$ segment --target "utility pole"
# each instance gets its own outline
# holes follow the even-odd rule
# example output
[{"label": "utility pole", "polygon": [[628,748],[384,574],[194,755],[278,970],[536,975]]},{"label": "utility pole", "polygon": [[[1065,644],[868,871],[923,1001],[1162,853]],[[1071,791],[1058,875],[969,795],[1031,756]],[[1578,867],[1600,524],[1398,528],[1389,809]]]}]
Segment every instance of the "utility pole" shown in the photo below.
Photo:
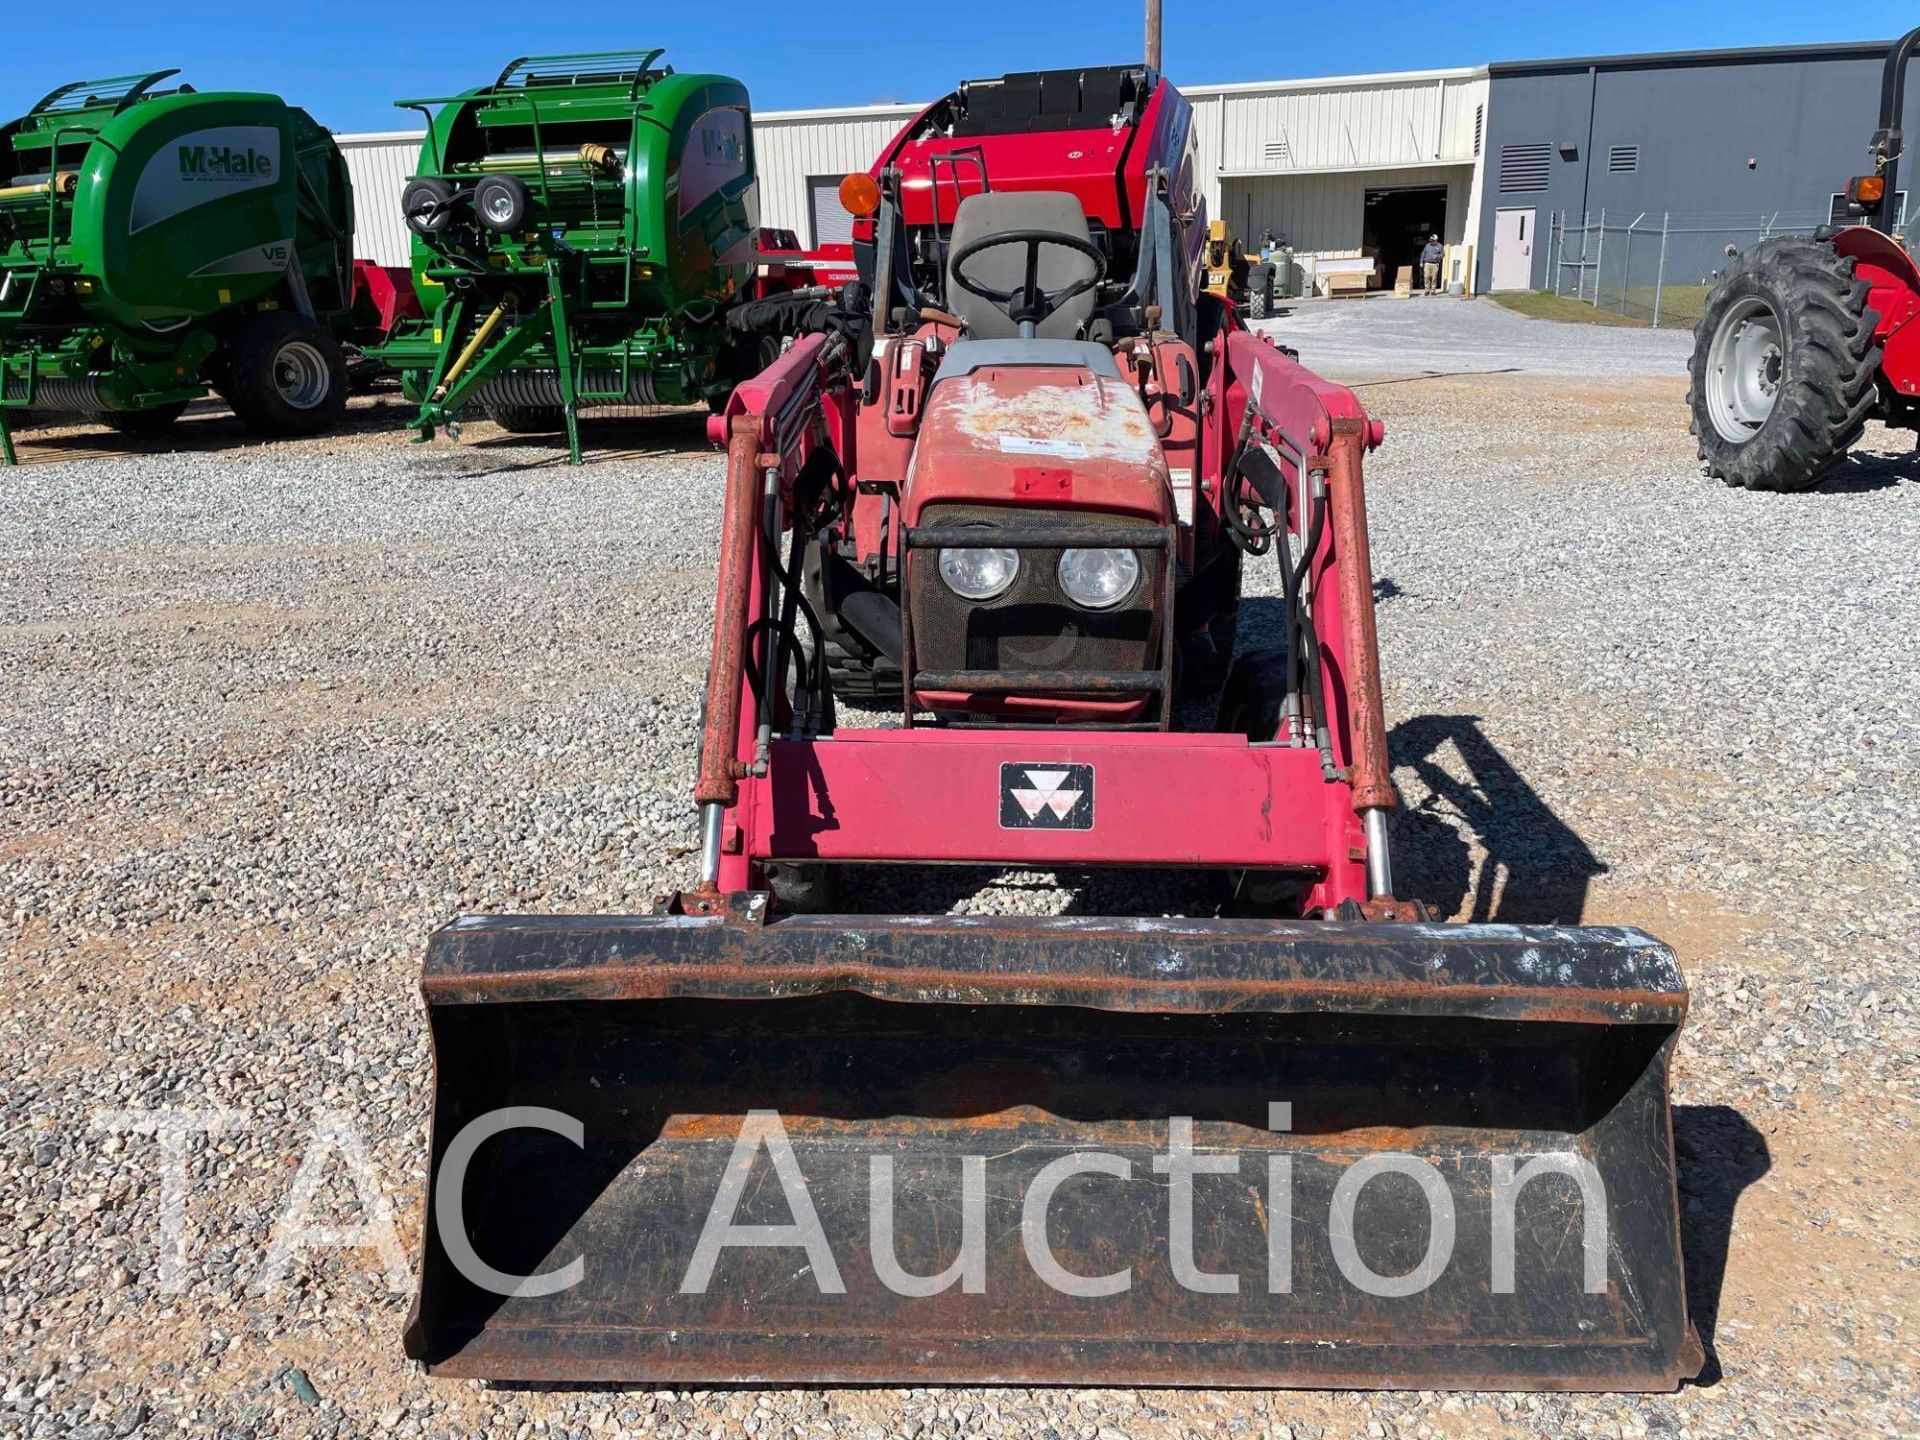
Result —
[{"label": "utility pole", "polygon": [[1145,64],[1155,71],[1161,70],[1161,39],[1162,25],[1161,20],[1162,0],[1146,0],[1145,41]]}]

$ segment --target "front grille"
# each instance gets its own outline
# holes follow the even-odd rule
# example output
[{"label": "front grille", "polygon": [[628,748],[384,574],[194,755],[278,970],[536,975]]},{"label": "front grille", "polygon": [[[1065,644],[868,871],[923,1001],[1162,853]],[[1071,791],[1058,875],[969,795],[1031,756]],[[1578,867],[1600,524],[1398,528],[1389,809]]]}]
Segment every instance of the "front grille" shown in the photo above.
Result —
[{"label": "front grille", "polygon": [[[938,573],[937,550],[915,551],[908,590],[915,665],[918,670],[983,670],[1158,671],[1166,551],[1138,550],[1142,576],[1132,595],[1112,610],[1088,611],[1068,600],[1058,584],[1059,549],[1022,549],[1018,577],[1006,593],[988,602],[968,601],[950,591]],[[920,515],[921,528],[980,525],[983,547],[991,547],[993,529],[1026,526],[1085,528],[1090,546],[1098,544],[1100,531],[1142,526],[1140,518],[1098,513],[1044,511],[1015,507],[931,505]]]}]

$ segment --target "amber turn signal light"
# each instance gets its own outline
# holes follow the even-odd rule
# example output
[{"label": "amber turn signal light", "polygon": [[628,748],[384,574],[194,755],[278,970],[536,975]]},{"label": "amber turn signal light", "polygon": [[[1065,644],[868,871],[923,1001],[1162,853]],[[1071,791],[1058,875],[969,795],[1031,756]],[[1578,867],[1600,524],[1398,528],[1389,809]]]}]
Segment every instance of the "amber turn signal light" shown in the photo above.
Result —
[{"label": "amber turn signal light", "polygon": [[869,217],[877,211],[880,201],[880,191],[877,183],[868,173],[856,172],[845,177],[840,184],[838,194],[841,205],[848,213],[857,217]]},{"label": "amber turn signal light", "polygon": [[1878,175],[1853,177],[1848,184],[1846,195],[1849,203],[1864,205],[1878,205],[1884,197],[1886,188],[1884,176]]}]

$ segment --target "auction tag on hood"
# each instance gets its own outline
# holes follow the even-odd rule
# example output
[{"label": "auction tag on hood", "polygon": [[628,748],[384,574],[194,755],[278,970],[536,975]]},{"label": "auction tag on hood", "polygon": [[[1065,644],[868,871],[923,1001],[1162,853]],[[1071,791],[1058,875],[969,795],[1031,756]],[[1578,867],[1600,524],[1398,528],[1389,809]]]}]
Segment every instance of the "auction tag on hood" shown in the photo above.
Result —
[{"label": "auction tag on hood", "polygon": [[1088,451],[1085,445],[1079,442],[1046,438],[1004,435],[998,437],[999,448],[1005,453],[1028,454],[1042,454],[1065,458],[1082,459],[1087,457]]}]

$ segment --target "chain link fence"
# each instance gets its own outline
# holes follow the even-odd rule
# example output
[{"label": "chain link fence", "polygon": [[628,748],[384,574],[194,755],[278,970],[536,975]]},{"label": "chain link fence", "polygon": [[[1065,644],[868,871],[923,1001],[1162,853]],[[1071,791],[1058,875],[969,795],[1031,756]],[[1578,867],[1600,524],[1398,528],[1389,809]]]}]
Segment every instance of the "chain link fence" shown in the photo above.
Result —
[{"label": "chain link fence", "polygon": [[1829,212],[1779,212],[1757,216],[1659,213],[1645,212],[1632,216],[1604,211],[1576,217],[1556,211],[1550,217],[1548,271],[1552,292],[1660,328],[1690,329],[1700,318],[1709,292],[1736,254],[1759,241],[1782,235],[1808,235],[1837,218]]}]

